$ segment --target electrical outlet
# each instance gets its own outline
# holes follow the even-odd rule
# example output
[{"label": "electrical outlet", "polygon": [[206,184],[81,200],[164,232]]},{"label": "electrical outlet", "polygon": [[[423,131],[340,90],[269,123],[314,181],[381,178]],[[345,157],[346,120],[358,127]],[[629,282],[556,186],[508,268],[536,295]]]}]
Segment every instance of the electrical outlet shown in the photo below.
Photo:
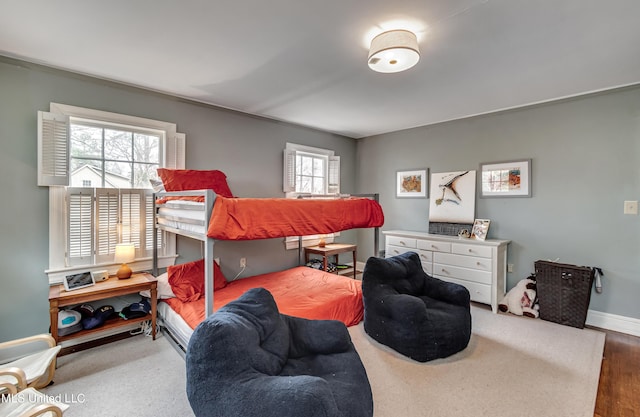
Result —
[{"label": "electrical outlet", "polygon": [[624,214],[637,215],[638,213],[638,201],[624,201]]},{"label": "electrical outlet", "polygon": [[507,272],[512,273],[514,269],[514,264],[507,264]]},{"label": "electrical outlet", "polygon": [[240,266],[241,268],[245,268],[246,266],[246,258],[242,257],[241,259],[240,257]]}]

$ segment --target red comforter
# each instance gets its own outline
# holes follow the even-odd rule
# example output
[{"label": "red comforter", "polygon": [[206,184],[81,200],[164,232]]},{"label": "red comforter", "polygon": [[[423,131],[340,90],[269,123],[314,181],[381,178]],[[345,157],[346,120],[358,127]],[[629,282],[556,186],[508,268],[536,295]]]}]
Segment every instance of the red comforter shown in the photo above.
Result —
[{"label": "red comforter", "polygon": [[207,235],[212,238],[226,240],[250,240],[281,237],[326,234],[356,228],[381,227],[385,221],[382,209],[378,202],[367,198],[352,198],[329,200],[270,198],[228,198],[217,196],[210,220]]},{"label": "red comforter", "polygon": [[[225,288],[214,291],[214,311],[240,296],[250,288],[263,287],[270,291],[274,297],[281,313],[293,316],[311,319],[330,319],[342,321],[345,325],[350,326],[357,324],[363,319],[363,305],[361,287],[361,281],[325,272],[307,267],[302,266],[286,270],[256,276],[229,282]],[[162,300],[168,303],[189,325],[193,330],[204,318],[204,298],[191,302],[184,303],[176,298]]]}]

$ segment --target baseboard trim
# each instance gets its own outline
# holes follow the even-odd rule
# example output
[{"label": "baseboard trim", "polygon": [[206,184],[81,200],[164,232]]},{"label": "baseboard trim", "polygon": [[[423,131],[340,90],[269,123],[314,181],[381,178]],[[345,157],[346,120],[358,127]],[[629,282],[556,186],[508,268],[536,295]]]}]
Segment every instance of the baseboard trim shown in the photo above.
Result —
[{"label": "baseboard trim", "polygon": [[640,319],[638,319],[592,310],[588,310],[587,314],[586,323],[587,325],[627,334],[638,337],[640,337]]}]

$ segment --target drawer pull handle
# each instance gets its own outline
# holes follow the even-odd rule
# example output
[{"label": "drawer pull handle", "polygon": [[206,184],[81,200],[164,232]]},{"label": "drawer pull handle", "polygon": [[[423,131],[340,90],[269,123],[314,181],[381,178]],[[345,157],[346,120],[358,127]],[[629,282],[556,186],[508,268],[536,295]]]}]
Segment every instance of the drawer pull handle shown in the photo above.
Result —
[{"label": "drawer pull handle", "polygon": [[481,263],[479,262],[476,263],[477,266],[481,266]]},{"label": "drawer pull handle", "polygon": [[469,253],[472,253],[473,251],[470,247],[468,250]]},{"label": "drawer pull handle", "polygon": [[399,243],[404,246],[407,244],[403,241],[400,241]]}]

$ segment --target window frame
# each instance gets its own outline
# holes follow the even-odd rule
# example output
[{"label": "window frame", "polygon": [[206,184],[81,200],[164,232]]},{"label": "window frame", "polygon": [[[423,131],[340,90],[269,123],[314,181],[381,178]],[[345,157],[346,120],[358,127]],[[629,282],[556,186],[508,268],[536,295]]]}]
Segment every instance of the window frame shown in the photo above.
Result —
[{"label": "window frame", "polygon": [[[184,169],[185,149],[186,138],[184,134],[177,132],[176,124],[172,123],[56,103],[51,102],[50,111],[54,116],[63,115],[69,123],[80,121],[98,124],[103,127],[135,126],[138,130],[148,130],[161,135],[159,162],[160,167]],[[68,223],[67,198],[69,194],[70,172],[68,172],[65,184],[60,182],[49,184],[49,267],[45,272],[48,276],[50,284],[61,283],[66,275],[89,270],[93,271],[107,269],[112,275],[120,266],[103,255],[101,260],[95,261],[99,258],[94,246],[93,263],[81,265],[70,265],[67,256]],[[177,256],[175,235],[164,232],[164,247],[159,248],[159,267],[164,268],[175,263]],[[153,267],[153,252],[146,250],[137,251],[136,260],[128,264],[135,270],[147,270]],[[94,194],[93,212],[96,213],[95,196],[104,188],[98,187],[90,187]],[[40,126],[39,129],[39,168],[41,163],[40,156]],[[70,140],[67,134],[67,151],[70,152]],[[70,158],[67,157],[67,170],[70,170]],[[143,193],[146,203],[149,204],[149,196]],[[95,234],[96,222],[92,220]],[[149,187],[152,199],[153,190]],[[121,190],[115,187],[108,190]],[[119,206],[123,203],[119,199]]]}]

